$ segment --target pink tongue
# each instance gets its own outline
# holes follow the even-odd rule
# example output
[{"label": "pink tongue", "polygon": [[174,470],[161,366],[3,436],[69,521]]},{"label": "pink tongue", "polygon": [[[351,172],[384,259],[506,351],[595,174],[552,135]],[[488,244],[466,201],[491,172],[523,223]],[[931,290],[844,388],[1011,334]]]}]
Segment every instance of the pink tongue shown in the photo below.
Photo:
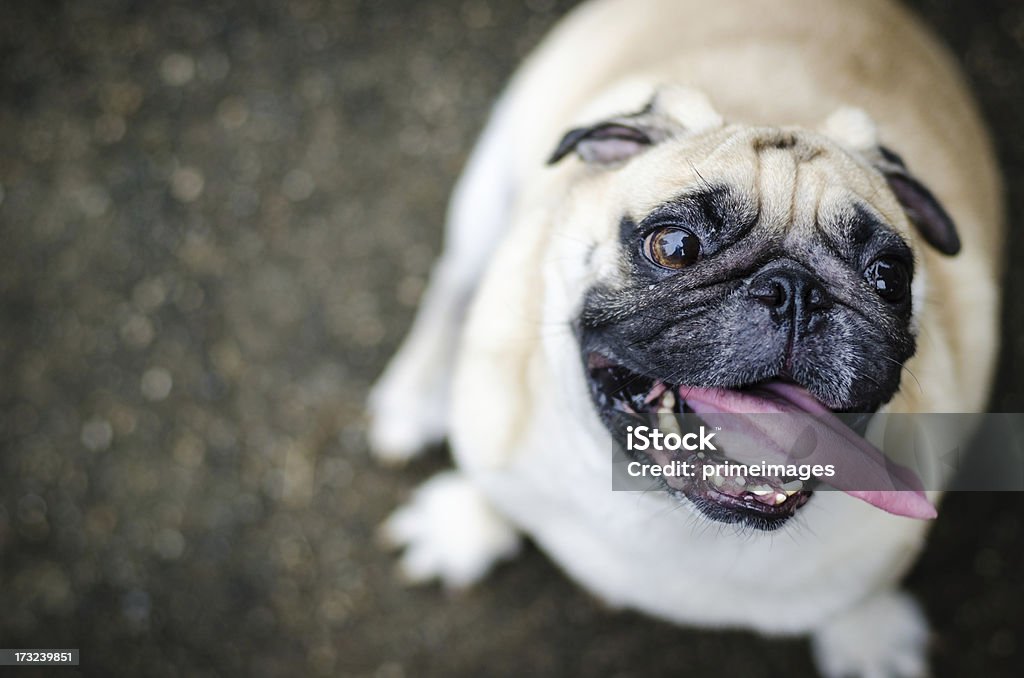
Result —
[{"label": "pink tongue", "polygon": [[[849,428],[802,387],[782,382],[768,382],[761,387],[764,394],[680,386],[679,394],[689,407],[710,425],[721,424],[725,440],[730,429],[742,428],[741,435],[756,442],[758,457],[770,463],[833,464],[836,469],[835,477],[822,479],[832,486],[892,514],[920,519],[933,519],[938,514],[922,490],[923,484],[913,471],[887,460],[883,453]],[[796,431],[804,432],[809,427],[814,431],[814,449],[797,460],[788,459],[788,454],[794,447]],[[792,417],[738,417],[738,415],[788,414]],[[891,489],[861,489],[866,487]],[[778,459],[765,459],[770,455]],[[736,456],[731,448],[730,455]]]}]

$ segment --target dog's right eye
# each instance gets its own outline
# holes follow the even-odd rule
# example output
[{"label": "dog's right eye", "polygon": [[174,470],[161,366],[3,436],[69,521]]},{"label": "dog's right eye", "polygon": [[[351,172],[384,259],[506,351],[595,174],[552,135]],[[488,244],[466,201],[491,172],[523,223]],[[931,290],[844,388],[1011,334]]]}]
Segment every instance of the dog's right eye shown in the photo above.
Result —
[{"label": "dog's right eye", "polygon": [[644,249],[645,256],[658,266],[669,269],[678,270],[693,264],[698,258],[700,253],[700,243],[697,237],[689,230],[673,226],[658,228],[645,238]]},{"label": "dog's right eye", "polygon": [[909,292],[910,276],[905,265],[897,259],[890,257],[880,257],[870,264],[865,271],[865,278],[883,299],[891,303],[899,303],[905,300]]}]

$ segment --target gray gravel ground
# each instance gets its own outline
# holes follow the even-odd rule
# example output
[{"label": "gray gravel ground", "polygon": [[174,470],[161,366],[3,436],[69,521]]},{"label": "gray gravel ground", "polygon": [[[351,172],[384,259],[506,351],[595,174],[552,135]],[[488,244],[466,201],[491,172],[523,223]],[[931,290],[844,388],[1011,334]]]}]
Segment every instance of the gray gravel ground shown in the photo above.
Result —
[{"label": "gray gravel ground", "polygon": [[[105,0],[11,2],[0,15],[0,647],[79,647],[86,675],[624,675],[808,675],[811,669],[805,642],[763,640],[747,634],[686,631],[601,606],[572,585],[534,550],[498,571],[485,587],[454,597],[435,587],[407,589],[395,583],[392,559],[373,543],[374,527],[417,483],[446,463],[440,454],[398,472],[379,469],[368,460],[360,412],[366,388],[406,329],[430,263],[438,251],[445,197],[495,94],[519,58],[566,9],[566,2],[436,1],[144,2]],[[1024,497],[959,493],[948,500],[926,555],[908,579],[934,623],[936,676],[1017,675],[1024,655]],[[915,3],[964,61],[1000,143],[1013,224],[1024,214],[1024,4],[933,0]],[[1024,411],[1024,271],[1014,264],[1007,279],[1006,343],[995,409]],[[1024,241],[1013,228],[1010,261],[1019,260]]]}]

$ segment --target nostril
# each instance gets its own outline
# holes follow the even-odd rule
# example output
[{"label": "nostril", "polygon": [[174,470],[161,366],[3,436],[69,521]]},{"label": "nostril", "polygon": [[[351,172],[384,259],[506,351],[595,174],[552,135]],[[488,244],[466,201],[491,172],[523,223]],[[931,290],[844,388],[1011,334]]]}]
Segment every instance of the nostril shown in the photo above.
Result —
[{"label": "nostril", "polygon": [[770,280],[750,288],[750,296],[764,305],[771,307],[780,307],[784,305],[787,299],[787,293],[785,287],[777,280]]},{"label": "nostril", "polygon": [[832,307],[833,299],[820,281],[810,273],[799,270],[775,269],[758,275],[749,283],[748,292],[750,298],[770,309],[774,317],[782,315],[795,315],[802,318]]},{"label": "nostril", "polygon": [[827,292],[817,285],[813,283],[808,290],[806,298],[806,303],[809,310],[819,310],[827,308],[831,305],[831,299]]}]

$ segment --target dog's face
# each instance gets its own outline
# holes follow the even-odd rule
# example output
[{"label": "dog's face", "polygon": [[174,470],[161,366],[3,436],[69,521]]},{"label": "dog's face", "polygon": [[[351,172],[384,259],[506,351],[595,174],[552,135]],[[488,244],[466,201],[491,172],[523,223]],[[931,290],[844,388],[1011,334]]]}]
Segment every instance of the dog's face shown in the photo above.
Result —
[{"label": "dog's face", "polygon": [[[915,319],[923,289],[915,225],[928,243],[950,255],[959,247],[951,222],[928,191],[908,175],[894,153],[875,147],[855,151],[824,134],[798,129],[758,128],[704,121],[692,126],[657,109],[657,99],[641,113],[569,132],[552,160],[575,151],[584,162],[574,170],[572,194],[560,216],[559,232],[569,235],[579,262],[569,284],[579,301],[574,320],[581,356],[594,403],[606,426],[614,429],[616,413],[691,412],[686,400],[689,389],[724,389],[740,398],[776,398],[795,389],[835,412],[875,412],[898,392],[904,363],[915,352]],[[773,529],[795,514],[811,494],[780,479],[763,480],[770,492],[752,493],[759,485],[725,488],[694,479],[665,484],[667,490],[688,500],[712,518]]]}]

